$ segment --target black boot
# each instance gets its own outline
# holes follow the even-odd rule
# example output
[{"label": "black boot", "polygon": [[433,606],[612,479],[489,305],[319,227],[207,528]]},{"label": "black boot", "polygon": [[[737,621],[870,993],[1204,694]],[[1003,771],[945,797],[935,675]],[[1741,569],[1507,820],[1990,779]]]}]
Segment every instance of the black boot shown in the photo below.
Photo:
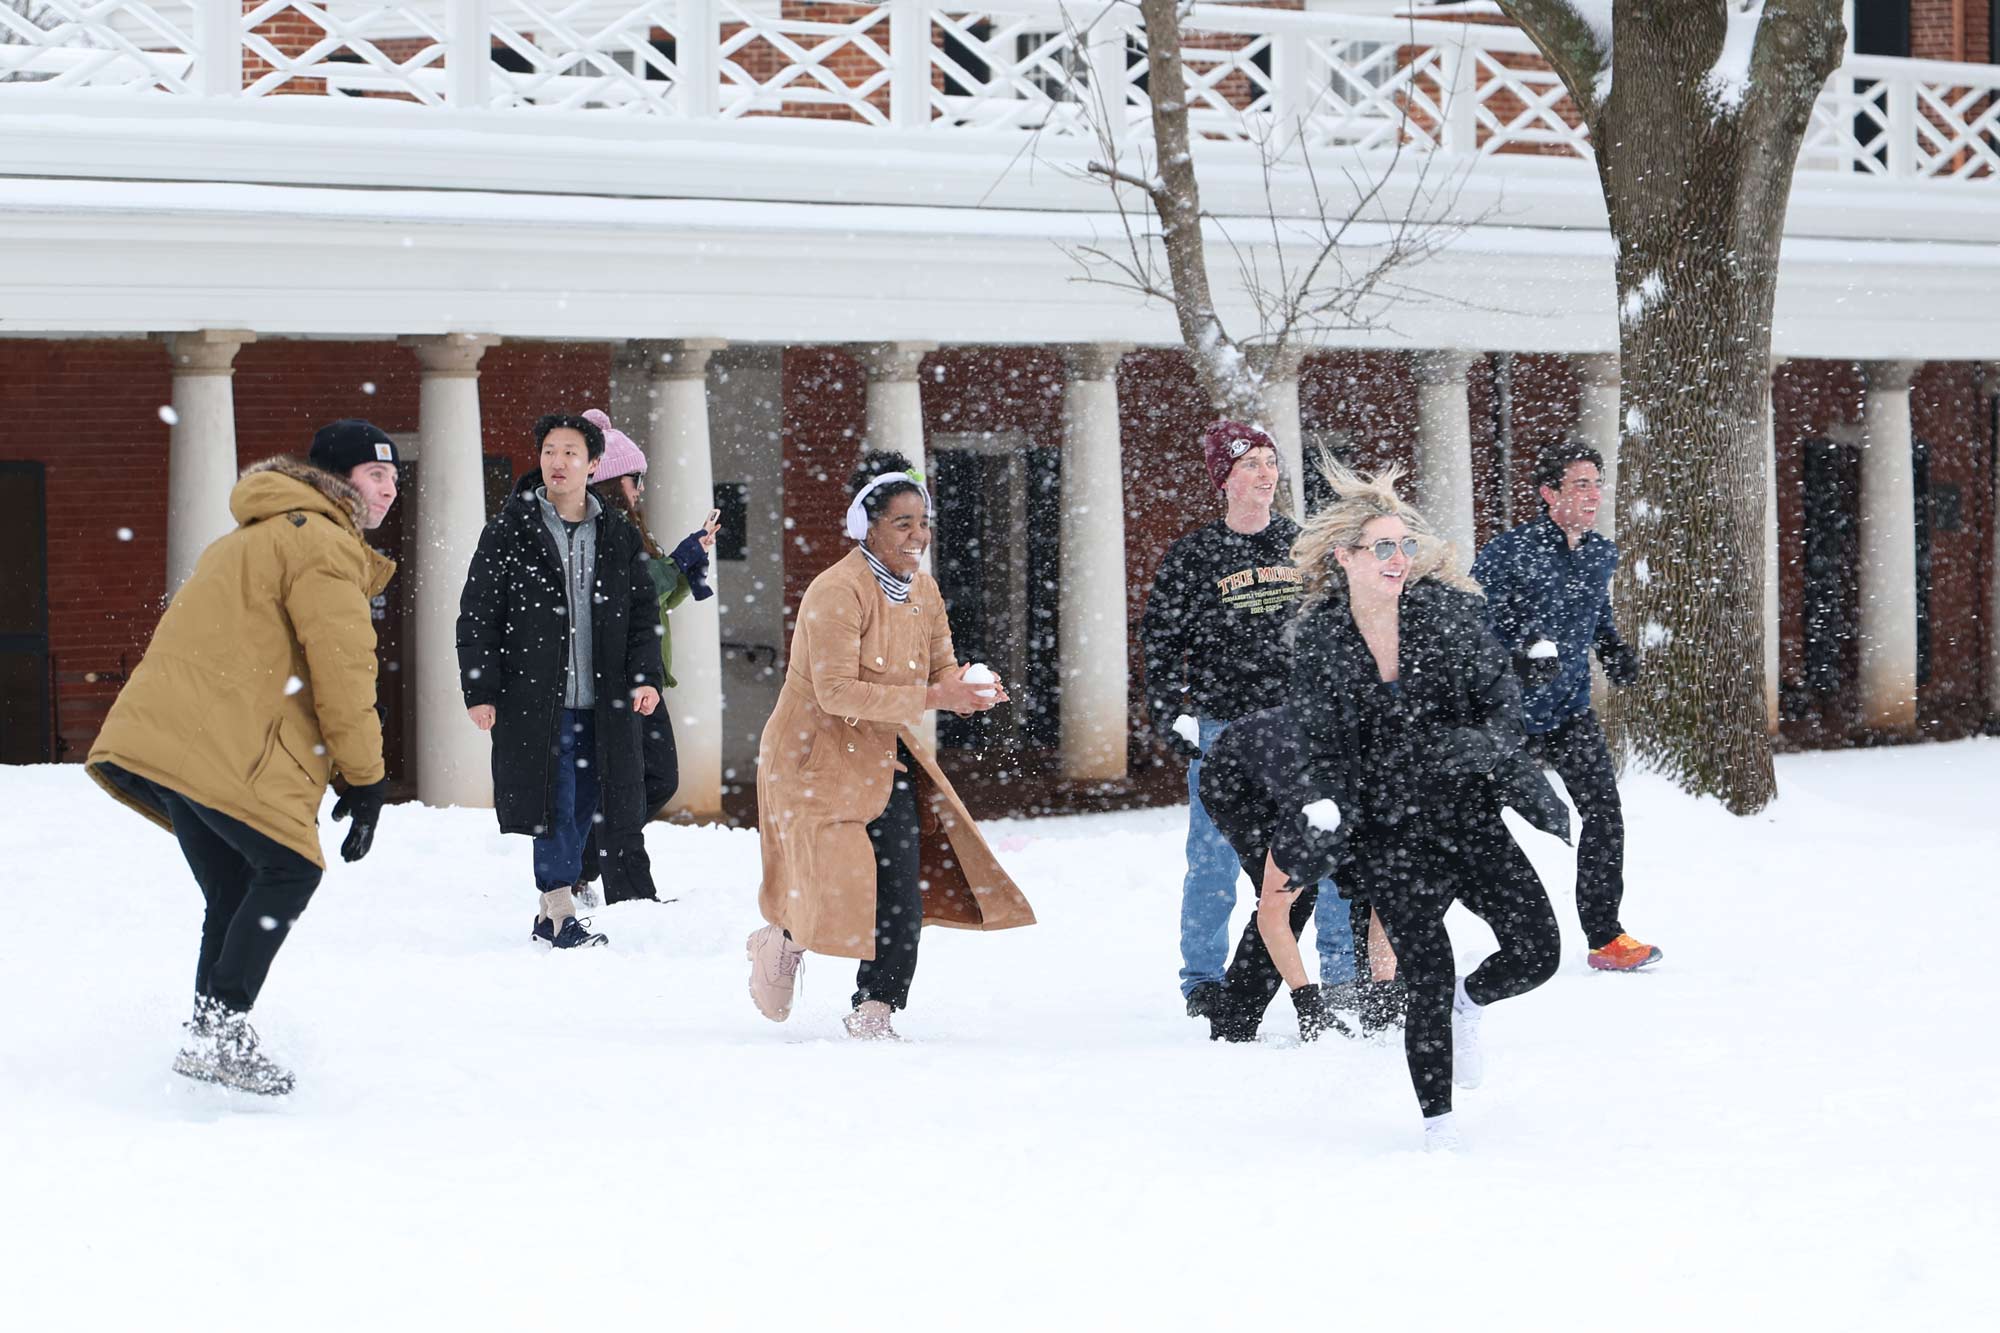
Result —
[{"label": "black boot", "polygon": [[1223,997],[1223,986],[1216,982],[1201,982],[1191,989],[1186,998],[1186,1014],[1192,1018],[1211,1017],[1217,1010]]},{"label": "black boot", "polygon": [[1227,990],[1220,990],[1208,1014],[1211,1040],[1238,1043],[1254,1042],[1257,1038],[1262,1010],[1237,1002],[1231,1002]]},{"label": "black boot", "polygon": [[1368,981],[1357,983],[1360,1021],[1364,1032],[1375,1033],[1402,1026],[1407,1002],[1406,986],[1399,979],[1384,982]]}]

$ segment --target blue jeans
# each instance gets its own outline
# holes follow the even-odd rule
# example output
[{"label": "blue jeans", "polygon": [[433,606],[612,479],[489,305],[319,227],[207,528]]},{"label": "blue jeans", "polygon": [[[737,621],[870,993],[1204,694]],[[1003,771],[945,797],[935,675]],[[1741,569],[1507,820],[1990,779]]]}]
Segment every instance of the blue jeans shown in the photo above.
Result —
[{"label": "blue jeans", "polygon": [[598,809],[600,785],[594,736],[594,709],[557,710],[554,745],[555,762],[547,805],[548,827],[534,838],[533,865],[538,891],[547,892],[578,883],[582,876],[582,854]]},{"label": "blue jeans", "polygon": [[[1184,997],[1199,983],[1222,983],[1228,960],[1230,916],[1236,906],[1242,867],[1235,852],[1212,823],[1199,798],[1200,759],[1188,765],[1189,817],[1181,924],[1181,990]],[[1332,985],[1354,981],[1356,970],[1348,901],[1338,897],[1330,880],[1322,880],[1314,920],[1321,984]],[[1226,722],[1204,718],[1198,719],[1200,746],[1205,754],[1225,728]]]}]

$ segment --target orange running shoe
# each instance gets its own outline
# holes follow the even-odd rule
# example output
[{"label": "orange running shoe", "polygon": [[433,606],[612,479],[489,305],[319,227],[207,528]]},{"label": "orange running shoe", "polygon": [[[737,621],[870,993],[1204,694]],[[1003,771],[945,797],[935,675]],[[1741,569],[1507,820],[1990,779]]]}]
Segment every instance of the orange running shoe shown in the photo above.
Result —
[{"label": "orange running shoe", "polygon": [[1639,970],[1661,959],[1662,951],[1657,947],[1639,942],[1628,934],[1621,934],[1605,946],[1589,951],[1587,962],[1592,969],[1627,972]]}]

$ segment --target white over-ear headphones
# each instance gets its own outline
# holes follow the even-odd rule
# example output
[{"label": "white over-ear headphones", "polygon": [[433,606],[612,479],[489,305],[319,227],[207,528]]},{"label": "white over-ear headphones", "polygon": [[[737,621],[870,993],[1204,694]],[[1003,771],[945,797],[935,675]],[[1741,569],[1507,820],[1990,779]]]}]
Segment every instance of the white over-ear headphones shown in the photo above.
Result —
[{"label": "white over-ear headphones", "polygon": [[921,473],[893,471],[878,475],[865,484],[855,496],[847,510],[845,525],[846,536],[859,542],[865,539],[869,522],[864,506],[865,498],[876,489],[889,484],[902,483],[914,485],[923,497],[927,514],[931,508],[930,494],[920,479]]}]

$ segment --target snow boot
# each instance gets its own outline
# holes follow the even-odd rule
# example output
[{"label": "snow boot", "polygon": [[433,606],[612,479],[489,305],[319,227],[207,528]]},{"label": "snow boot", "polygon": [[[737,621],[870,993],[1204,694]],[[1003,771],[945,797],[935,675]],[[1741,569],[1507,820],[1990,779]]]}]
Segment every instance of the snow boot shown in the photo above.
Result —
[{"label": "snow boot", "polygon": [[1469,1090],[1479,1087],[1483,1079],[1483,1053],[1480,1030],[1480,1021],[1484,1007],[1470,999],[1462,977],[1456,983],[1452,1014],[1453,1058],[1453,1082],[1456,1087]]},{"label": "snow boot", "polygon": [[173,1071],[190,1079],[213,1083],[221,1083],[221,1053],[216,1042],[221,1016],[226,1012],[220,1001],[198,994],[194,999],[191,1018],[183,1026],[187,1036],[173,1062]]},{"label": "snow boot", "polygon": [[1186,995],[1186,1012],[1189,1018],[1203,1018],[1210,1017],[1217,1013],[1223,1001],[1223,986],[1217,982],[1202,982],[1195,985]]},{"label": "snow boot", "polygon": [[870,1000],[863,1002],[843,1020],[846,1031],[852,1039],[870,1041],[902,1041],[901,1035],[894,1031],[892,1024],[893,1009],[886,1002]]},{"label": "snow boot", "polygon": [[1353,1035],[1351,1030],[1333,1009],[1322,986],[1316,983],[1292,989],[1291,997],[1298,1019],[1300,1037],[1303,1042],[1312,1042],[1328,1031],[1334,1031],[1344,1036]]},{"label": "snow boot", "polygon": [[258,1035],[248,1022],[247,1014],[233,1011],[211,997],[197,997],[193,1019],[188,1023],[189,1040],[175,1059],[173,1069],[183,1076],[262,1096],[283,1096],[292,1092],[296,1077],[260,1052]]}]

